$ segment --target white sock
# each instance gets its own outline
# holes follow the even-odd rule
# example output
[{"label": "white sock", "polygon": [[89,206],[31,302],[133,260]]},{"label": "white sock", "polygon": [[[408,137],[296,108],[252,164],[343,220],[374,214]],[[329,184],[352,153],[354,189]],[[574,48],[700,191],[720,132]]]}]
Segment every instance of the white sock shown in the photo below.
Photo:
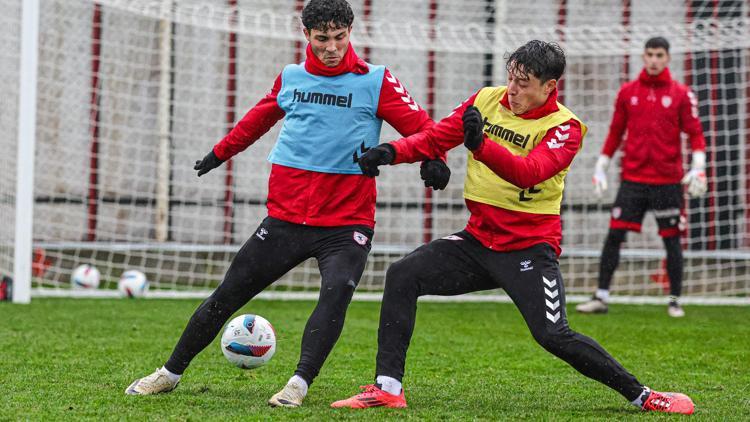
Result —
[{"label": "white sock", "polygon": [[379,375],[376,378],[376,383],[380,385],[382,390],[390,394],[395,395],[401,395],[402,386],[401,382],[391,377]]},{"label": "white sock", "polygon": [[605,289],[597,289],[595,295],[595,297],[605,302],[609,301],[609,290]]},{"label": "white sock", "polygon": [[174,374],[164,367],[161,368],[162,373],[166,375],[173,383],[178,383],[181,378],[182,375],[178,374]]},{"label": "white sock", "polygon": [[644,403],[643,404],[644,401],[649,395],[651,391],[649,387],[644,387],[644,388],[640,395],[634,400],[630,403],[640,408],[642,408]]},{"label": "white sock", "polygon": [[306,381],[298,375],[293,375],[289,380],[287,384],[291,384],[293,383],[297,385],[301,388],[302,394],[304,396],[306,396],[308,389],[308,385]]}]

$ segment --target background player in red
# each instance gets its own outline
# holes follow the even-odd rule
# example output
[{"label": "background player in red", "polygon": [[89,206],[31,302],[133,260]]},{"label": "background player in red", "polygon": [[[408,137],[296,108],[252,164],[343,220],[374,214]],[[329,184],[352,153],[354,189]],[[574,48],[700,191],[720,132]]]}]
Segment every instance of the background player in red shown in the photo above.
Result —
[{"label": "background player in red", "polygon": [[[705,171],[705,141],[699,119],[696,98],[689,88],[672,79],[668,66],[670,58],[668,41],[662,37],[654,37],[646,42],[643,56],[644,68],[637,79],[622,86],[618,94],[609,133],[595,167],[593,178],[595,193],[599,196],[607,189],[606,170],[613,155],[621,144],[623,150],[621,182],[612,210],[609,230],[601,256],[598,288],[591,300],[575,307],[581,313],[606,313],[608,309],[609,289],[613,274],[619,263],[621,245],[628,231],[640,232],[643,218],[647,210],[653,210],[667,253],[667,272],[670,282],[668,314],[677,318],[685,315],[678,301],[682,288],[683,259],[679,236],[684,229],[682,180],[692,198],[705,194],[707,187]],[[683,177],[681,132],[688,134],[692,155],[691,170]]]},{"label": "background player in red", "polygon": [[[131,395],[146,395],[173,391],[193,358],[211,343],[227,320],[248,301],[297,265],[312,257],[317,260],[321,276],[320,298],[303,332],[300,357],[296,370],[284,388],[268,400],[272,406],[296,407],[301,405],[308,390],[340,335],[348,305],[365,267],[373,235],[376,192],[374,179],[362,175],[356,158],[369,148],[378,146],[383,119],[405,136],[433,127],[434,123],[423,109],[418,106],[396,78],[383,66],[372,65],[359,58],[349,42],[354,14],[346,0],[311,0],[302,11],[305,37],[309,41],[305,63],[287,65],[277,78],[272,89],[194,168],[200,177],[251,145],[283,118],[284,124],[268,160],[272,162],[267,201],[268,215],[235,256],[221,284],[196,310],[166,363],[152,374],[134,381],[125,391]],[[441,190],[447,185],[450,173],[442,159],[424,161],[421,174],[426,186]]]}]

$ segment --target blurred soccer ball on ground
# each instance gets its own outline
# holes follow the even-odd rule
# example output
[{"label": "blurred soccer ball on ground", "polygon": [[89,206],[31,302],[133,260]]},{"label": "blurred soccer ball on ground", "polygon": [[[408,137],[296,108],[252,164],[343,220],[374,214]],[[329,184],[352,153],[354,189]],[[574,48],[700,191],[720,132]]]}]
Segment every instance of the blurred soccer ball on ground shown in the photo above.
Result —
[{"label": "blurred soccer ball on ground", "polygon": [[100,283],[100,271],[95,267],[88,264],[84,264],[75,268],[71,276],[71,286],[75,289],[97,289]]},{"label": "blurred soccer ball on ground", "polygon": [[137,270],[128,270],[122,274],[118,282],[118,290],[123,297],[134,298],[142,297],[148,292],[149,284],[145,274]]},{"label": "blurred soccer ball on ground", "polygon": [[232,319],[226,327],[221,338],[221,348],[224,355],[231,363],[241,368],[248,369],[257,368],[264,365],[273,357],[276,347],[276,336],[272,325],[264,318],[258,315],[246,314]]}]

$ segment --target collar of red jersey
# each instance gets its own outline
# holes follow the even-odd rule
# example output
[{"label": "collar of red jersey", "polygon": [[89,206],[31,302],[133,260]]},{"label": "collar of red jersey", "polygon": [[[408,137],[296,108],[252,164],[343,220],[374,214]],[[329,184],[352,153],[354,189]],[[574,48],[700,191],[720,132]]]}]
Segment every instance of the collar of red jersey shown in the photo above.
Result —
[{"label": "collar of red jersey", "polygon": [[663,71],[657,75],[652,76],[647,73],[645,67],[639,75],[639,80],[643,83],[650,85],[662,84],[666,84],[672,80],[671,74],[667,66]]},{"label": "collar of red jersey", "polygon": [[[536,108],[516,116],[526,119],[538,119],[558,111],[560,110],[557,104],[558,92],[556,87],[550,94],[544,104]],[[508,98],[507,90],[500,101],[503,106],[509,110],[511,110]]]},{"label": "collar of red jersey", "polygon": [[319,59],[314,55],[310,44],[307,45],[306,52],[305,70],[309,73],[320,76],[337,76],[345,73],[366,74],[369,72],[369,68],[364,60],[358,57],[351,43],[349,43],[347,51],[344,57],[336,67],[328,67]]}]

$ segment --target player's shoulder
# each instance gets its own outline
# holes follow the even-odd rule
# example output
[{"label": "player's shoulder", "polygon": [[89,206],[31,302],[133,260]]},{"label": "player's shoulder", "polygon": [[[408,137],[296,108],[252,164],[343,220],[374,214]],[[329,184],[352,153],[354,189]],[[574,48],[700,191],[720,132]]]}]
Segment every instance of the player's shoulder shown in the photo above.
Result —
[{"label": "player's shoulder", "polygon": [[639,79],[635,79],[626,82],[621,85],[619,93],[627,93],[631,92],[635,89],[637,88],[640,83]]},{"label": "player's shoulder", "polygon": [[368,67],[369,72],[378,72],[391,73],[389,69],[384,65],[373,64],[368,62],[364,62]]},{"label": "player's shoulder", "polygon": [[496,102],[501,100],[507,91],[507,86],[503,85],[497,86],[487,86],[479,88],[472,96],[485,100]]},{"label": "player's shoulder", "polygon": [[688,96],[692,95],[692,91],[690,87],[678,81],[673,79],[672,82],[672,89],[676,91],[678,93],[684,96]]},{"label": "player's shoulder", "polygon": [[305,61],[298,63],[290,63],[285,65],[280,73],[282,76],[285,75],[296,72],[306,72],[305,67]]}]

